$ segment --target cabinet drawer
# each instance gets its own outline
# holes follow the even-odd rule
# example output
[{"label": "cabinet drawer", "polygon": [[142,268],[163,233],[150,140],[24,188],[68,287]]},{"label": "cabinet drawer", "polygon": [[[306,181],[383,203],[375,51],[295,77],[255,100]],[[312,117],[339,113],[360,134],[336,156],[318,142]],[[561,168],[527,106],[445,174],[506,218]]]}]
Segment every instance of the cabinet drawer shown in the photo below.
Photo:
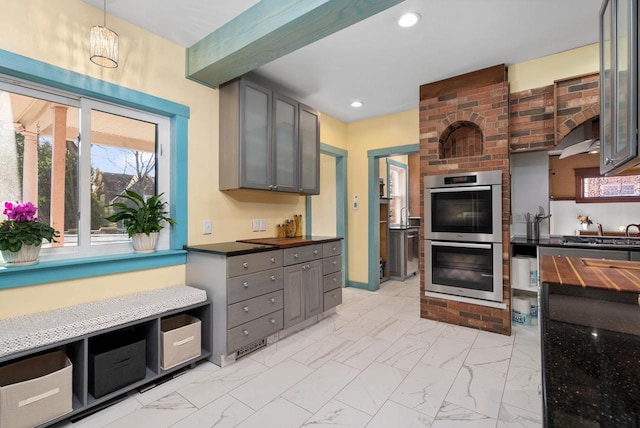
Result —
[{"label": "cabinet drawer", "polygon": [[309,261],[319,259],[323,257],[322,244],[315,244],[311,245],[283,249],[284,255],[284,265],[287,266],[299,263],[303,263]]},{"label": "cabinet drawer", "polygon": [[277,268],[253,274],[235,277],[227,280],[228,294],[227,303],[232,304],[278,290],[283,289],[283,268]]},{"label": "cabinet drawer", "polygon": [[337,288],[339,289],[332,290],[324,293],[324,300],[323,311],[326,311],[342,303],[342,288]]},{"label": "cabinet drawer", "polygon": [[282,290],[267,294],[233,304],[228,306],[227,313],[227,327],[232,328],[283,308],[283,291]]},{"label": "cabinet drawer", "polygon": [[227,352],[230,353],[235,351],[244,346],[266,337],[282,329],[283,327],[283,311],[280,310],[228,330],[227,339]]},{"label": "cabinet drawer", "polygon": [[342,242],[340,241],[335,241],[331,242],[328,242],[323,244],[323,257],[328,257],[338,255],[342,254],[341,253]]},{"label": "cabinet drawer", "polygon": [[323,291],[325,292],[341,287],[342,283],[342,274],[339,270],[339,272],[332,273],[328,275],[324,275],[323,280]]},{"label": "cabinet drawer", "polygon": [[233,277],[257,272],[276,267],[282,266],[282,250],[273,250],[275,251],[270,251],[231,257],[227,258],[227,277]]},{"label": "cabinet drawer", "polygon": [[336,256],[323,259],[323,274],[326,275],[332,273],[337,272],[341,270],[342,263],[341,256]]}]

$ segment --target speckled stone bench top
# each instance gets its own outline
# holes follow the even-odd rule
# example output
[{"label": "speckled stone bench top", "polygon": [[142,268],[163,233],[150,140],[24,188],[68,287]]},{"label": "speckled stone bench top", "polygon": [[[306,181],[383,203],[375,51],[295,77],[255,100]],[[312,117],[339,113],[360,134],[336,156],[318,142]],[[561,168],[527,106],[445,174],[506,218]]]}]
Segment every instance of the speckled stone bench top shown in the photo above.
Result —
[{"label": "speckled stone bench top", "polygon": [[84,304],[0,320],[0,357],[54,343],[159,314],[206,301],[206,291],[188,286],[178,285]]}]

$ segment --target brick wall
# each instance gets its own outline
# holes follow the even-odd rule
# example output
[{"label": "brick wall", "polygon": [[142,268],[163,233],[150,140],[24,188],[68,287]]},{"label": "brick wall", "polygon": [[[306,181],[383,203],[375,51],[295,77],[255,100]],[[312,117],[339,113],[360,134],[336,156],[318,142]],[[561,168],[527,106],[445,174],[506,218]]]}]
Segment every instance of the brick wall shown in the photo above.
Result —
[{"label": "brick wall", "polygon": [[575,128],[586,121],[600,115],[600,100],[599,73],[596,73],[557,81],[554,83],[555,91],[555,105],[556,109],[555,132],[555,138],[557,144],[559,142]]},{"label": "brick wall", "polygon": [[[502,170],[503,213],[510,212],[509,140],[509,98],[508,81],[475,88],[464,90],[420,101],[420,167],[421,175],[441,175],[451,173]],[[507,309],[496,309],[484,306],[425,296],[423,283],[421,286],[421,317],[509,335],[511,331],[509,273],[509,256],[510,236],[508,215],[503,215],[502,237],[503,241],[503,297]],[[464,128],[465,138],[473,138],[474,147],[472,151],[444,150],[443,146],[454,144],[450,141]],[[477,137],[470,137],[474,128],[480,130],[482,134],[479,142]],[[424,219],[424,190],[421,188],[421,214]],[[421,277],[424,278],[424,263],[421,263]],[[424,261],[424,247],[420,258]],[[476,150],[478,142],[481,150]]]},{"label": "brick wall", "polygon": [[510,94],[510,120],[509,127],[511,152],[536,151],[553,149],[566,135],[586,121],[598,116],[600,112],[599,83],[599,74],[595,73],[556,81],[553,85],[517,92]]}]

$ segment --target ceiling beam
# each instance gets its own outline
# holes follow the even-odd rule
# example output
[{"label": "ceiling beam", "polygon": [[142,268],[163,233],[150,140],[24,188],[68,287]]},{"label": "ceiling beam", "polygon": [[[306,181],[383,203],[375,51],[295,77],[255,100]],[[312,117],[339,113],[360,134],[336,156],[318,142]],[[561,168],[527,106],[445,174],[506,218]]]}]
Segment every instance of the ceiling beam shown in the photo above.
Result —
[{"label": "ceiling beam", "polygon": [[186,77],[209,86],[216,87],[274,60],[400,3],[405,0],[306,0],[302,1],[280,0],[262,0],[206,37],[187,49]]}]

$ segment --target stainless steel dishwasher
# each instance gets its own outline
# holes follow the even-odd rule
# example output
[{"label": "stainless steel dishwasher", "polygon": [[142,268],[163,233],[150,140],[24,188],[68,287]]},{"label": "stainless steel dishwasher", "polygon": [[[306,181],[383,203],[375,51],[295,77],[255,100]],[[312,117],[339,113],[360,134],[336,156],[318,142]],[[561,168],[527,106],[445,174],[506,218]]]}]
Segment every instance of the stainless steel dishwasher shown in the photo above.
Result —
[{"label": "stainless steel dishwasher", "polygon": [[399,228],[389,228],[389,247],[390,252],[389,259],[390,260],[389,269],[390,278],[396,280],[404,280],[409,277],[414,275],[418,272],[420,252],[419,227],[403,227]]}]

